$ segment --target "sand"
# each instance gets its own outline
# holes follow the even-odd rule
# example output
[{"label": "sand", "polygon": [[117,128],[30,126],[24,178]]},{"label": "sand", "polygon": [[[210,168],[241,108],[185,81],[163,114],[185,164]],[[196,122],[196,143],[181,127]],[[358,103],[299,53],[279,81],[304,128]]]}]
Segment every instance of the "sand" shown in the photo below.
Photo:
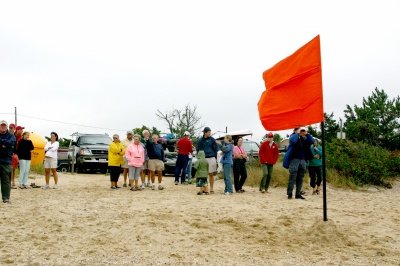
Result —
[{"label": "sand", "polygon": [[[0,204],[0,265],[25,265],[224,265],[400,265],[400,183],[395,183],[393,189],[370,188],[363,191],[353,191],[328,187],[328,222],[323,222],[322,195],[307,195],[307,200],[287,199],[284,188],[271,188],[271,193],[261,194],[257,189],[246,187],[246,193],[227,196],[222,194],[224,185],[222,180],[216,181],[216,194],[208,196],[198,196],[194,185],[173,185],[173,177],[164,177],[165,191],[149,190],[133,192],[125,188],[115,191],[110,190],[107,176],[98,174],[60,174],[60,185],[58,190],[27,189],[12,190],[11,204]],[[38,185],[44,185],[43,177],[37,180]]]}]

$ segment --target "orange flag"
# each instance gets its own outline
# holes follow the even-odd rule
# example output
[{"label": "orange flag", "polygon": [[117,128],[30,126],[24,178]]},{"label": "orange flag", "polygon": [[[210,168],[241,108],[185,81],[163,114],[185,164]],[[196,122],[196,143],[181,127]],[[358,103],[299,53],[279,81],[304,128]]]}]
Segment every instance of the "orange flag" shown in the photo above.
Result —
[{"label": "orange flag", "polygon": [[265,129],[273,131],[289,129],[321,122],[323,119],[323,105],[322,82],[321,64],[320,47],[320,38],[319,35],[288,57],[284,59],[263,73],[266,89],[262,94],[258,103],[258,107],[260,119]]}]

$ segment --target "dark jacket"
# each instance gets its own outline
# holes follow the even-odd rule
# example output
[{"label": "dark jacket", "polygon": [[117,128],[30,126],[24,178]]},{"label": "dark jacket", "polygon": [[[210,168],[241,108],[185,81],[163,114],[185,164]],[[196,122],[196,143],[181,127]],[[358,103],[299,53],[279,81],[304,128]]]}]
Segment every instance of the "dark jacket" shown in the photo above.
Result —
[{"label": "dark jacket", "polygon": [[307,136],[302,137],[297,133],[290,135],[289,142],[289,146],[287,151],[285,154],[283,162],[283,167],[288,169],[290,164],[291,159],[298,159],[305,160],[307,159],[307,155],[310,151],[310,146],[313,144],[314,140],[313,136],[309,134],[305,135]]},{"label": "dark jacket", "polygon": [[146,143],[147,154],[150,160],[151,159],[157,159],[163,161],[165,160],[165,157],[163,148],[161,144],[152,142],[153,141],[148,140]]},{"label": "dark jacket", "polygon": [[205,156],[206,158],[217,157],[218,147],[218,145],[213,137],[206,138],[202,137],[197,143],[197,151],[203,150],[205,152]]},{"label": "dark jacket", "polygon": [[32,141],[30,140],[21,139],[18,143],[18,144],[16,152],[20,160],[31,160],[31,152],[34,148]]},{"label": "dark jacket", "polygon": [[15,147],[16,141],[16,139],[14,135],[9,133],[8,129],[7,132],[3,134],[0,134],[0,163],[9,164],[11,163],[11,160],[13,152]]}]

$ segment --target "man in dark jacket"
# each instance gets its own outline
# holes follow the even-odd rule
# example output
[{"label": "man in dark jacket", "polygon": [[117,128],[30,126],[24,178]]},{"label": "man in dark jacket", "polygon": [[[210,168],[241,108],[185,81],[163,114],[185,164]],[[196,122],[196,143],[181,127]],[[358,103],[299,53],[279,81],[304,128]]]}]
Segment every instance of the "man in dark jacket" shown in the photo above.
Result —
[{"label": "man in dark jacket", "polygon": [[289,181],[287,191],[288,199],[292,199],[294,186],[296,183],[296,190],[295,199],[305,199],[301,194],[303,181],[306,168],[306,164],[307,154],[309,153],[310,147],[314,143],[314,138],[310,134],[309,135],[303,127],[299,133],[295,133],[290,136],[289,141],[289,146],[286,158],[289,163]]},{"label": "man in dark jacket", "polygon": [[9,203],[10,195],[10,182],[11,164],[11,160],[15,146],[16,140],[14,135],[9,133],[8,129],[8,125],[6,121],[2,120],[0,123],[0,172],[1,190],[3,203]]},{"label": "man in dark jacket", "polygon": [[203,137],[198,141],[197,146],[197,151],[203,150],[205,153],[206,160],[208,161],[209,167],[209,172],[210,194],[214,193],[214,188],[213,190],[214,182],[214,176],[216,175],[217,171],[217,159],[218,145],[216,141],[212,136],[211,138],[211,130],[209,127],[205,127],[203,131]]}]

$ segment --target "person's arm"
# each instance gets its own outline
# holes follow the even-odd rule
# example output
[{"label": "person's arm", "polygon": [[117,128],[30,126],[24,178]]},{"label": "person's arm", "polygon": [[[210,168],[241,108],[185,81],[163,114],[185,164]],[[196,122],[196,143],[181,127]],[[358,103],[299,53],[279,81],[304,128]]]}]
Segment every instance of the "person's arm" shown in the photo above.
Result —
[{"label": "person's arm", "polygon": [[243,157],[241,156],[239,148],[236,146],[234,146],[233,151],[233,155],[234,159],[239,159]]},{"label": "person's arm", "polygon": [[29,142],[29,148],[31,151],[34,150],[34,146],[32,141],[30,139]]},{"label": "person's arm", "polygon": [[7,148],[14,148],[16,141],[15,136],[12,135],[12,136],[8,138],[0,139],[0,144],[1,146],[5,146]]},{"label": "person's arm", "polygon": [[121,150],[115,143],[112,143],[110,146],[110,152],[113,154],[118,155]]},{"label": "person's arm", "polygon": [[165,155],[164,150],[161,145],[161,153],[162,161],[165,162]]},{"label": "person's arm", "polygon": [[275,164],[278,159],[279,155],[279,150],[277,145],[275,143],[274,147],[275,145],[273,157]]}]

